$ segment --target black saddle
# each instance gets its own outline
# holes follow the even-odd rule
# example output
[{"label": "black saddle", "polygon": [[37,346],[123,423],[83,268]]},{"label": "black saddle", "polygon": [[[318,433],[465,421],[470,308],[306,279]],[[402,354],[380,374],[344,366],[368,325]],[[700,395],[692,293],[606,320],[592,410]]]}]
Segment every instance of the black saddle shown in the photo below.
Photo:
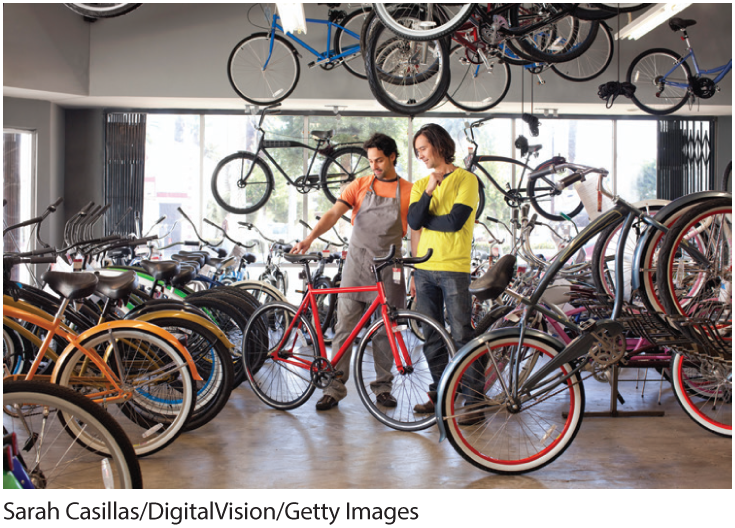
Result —
[{"label": "black saddle", "polygon": [[202,266],[210,263],[211,257],[210,253],[203,251],[198,251],[190,252],[184,251],[180,251],[177,253],[184,256],[188,256],[193,258],[195,257],[202,261]]},{"label": "black saddle", "polygon": [[175,287],[181,287],[185,285],[191,281],[197,276],[198,270],[196,267],[185,264],[182,264],[180,271],[171,279],[171,284]]},{"label": "black saddle", "polygon": [[47,271],[42,278],[50,288],[60,296],[64,298],[74,300],[88,297],[94,293],[98,280],[97,276],[93,273],[87,272],[71,272]]},{"label": "black saddle", "polygon": [[213,258],[215,257],[210,258],[209,264],[214,267],[218,271],[222,269],[222,268],[226,268],[234,264],[236,258],[231,256],[227,258]]},{"label": "black saddle", "polygon": [[328,140],[332,138],[334,134],[334,130],[322,131],[316,131],[316,130],[311,132],[311,135],[318,139],[324,140]]},{"label": "black saddle", "polygon": [[127,297],[137,288],[138,282],[137,274],[133,270],[123,272],[119,274],[111,275],[107,275],[96,272],[98,278],[98,282],[96,287],[96,291],[108,298],[114,300],[123,299]]},{"label": "black saddle", "polygon": [[155,261],[145,260],[140,263],[141,267],[157,281],[167,281],[174,277],[180,270],[180,263],[174,260],[168,261]]},{"label": "black saddle", "polygon": [[516,261],[515,255],[508,254],[502,257],[481,277],[471,283],[469,290],[478,300],[482,301],[494,299],[501,295],[512,280]]},{"label": "black saddle", "polygon": [[274,251],[279,252],[286,253],[284,254],[290,253],[294,245],[290,244],[281,243],[277,243],[273,245],[273,247]]},{"label": "black saddle", "polygon": [[258,258],[252,253],[248,252],[242,257],[246,262],[247,264],[251,264],[255,262]]},{"label": "black saddle", "polygon": [[292,254],[288,253],[283,255],[284,258],[287,262],[295,264],[303,264],[318,261],[322,259],[322,255],[319,253],[297,254]]},{"label": "black saddle", "polygon": [[683,19],[678,17],[670,19],[668,23],[670,28],[674,31],[684,30],[688,27],[695,25],[697,22],[691,19]]}]

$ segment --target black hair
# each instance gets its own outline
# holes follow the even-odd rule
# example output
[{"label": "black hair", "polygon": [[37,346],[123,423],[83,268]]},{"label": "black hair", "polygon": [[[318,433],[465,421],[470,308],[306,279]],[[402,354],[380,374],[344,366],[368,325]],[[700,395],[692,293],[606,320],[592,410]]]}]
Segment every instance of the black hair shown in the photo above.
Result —
[{"label": "black hair", "polygon": [[442,127],[436,124],[431,123],[421,127],[415,134],[413,140],[415,154],[418,156],[415,146],[416,139],[420,136],[423,135],[431,145],[442,157],[446,163],[453,163],[455,158],[455,152],[456,146],[454,141],[446,130]]},{"label": "black hair", "polygon": [[395,140],[389,136],[382,133],[374,133],[363,145],[363,149],[367,150],[370,148],[375,148],[380,150],[388,157],[394,153],[397,161],[399,154]]}]

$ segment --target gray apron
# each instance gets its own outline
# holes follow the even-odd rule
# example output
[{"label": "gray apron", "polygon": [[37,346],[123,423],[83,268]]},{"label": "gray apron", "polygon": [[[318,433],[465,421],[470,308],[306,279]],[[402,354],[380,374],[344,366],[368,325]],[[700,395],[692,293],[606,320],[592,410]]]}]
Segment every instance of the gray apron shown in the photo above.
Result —
[{"label": "gray apron", "polygon": [[[397,182],[396,198],[387,198],[379,196],[374,192],[374,176],[355,218],[347,256],[344,267],[341,287],[366,286],[375,284],[375,277],[370,268],[373,263],[373,258],[387,255],[391,245],[396,245],[396,251],[400,252],[402,247],[403,229],[401,214],[401,191],[400,178]],[[401,269],[399,284],[393,280],[392,266],[388,266],[381,272],[389,305],[404,309],[406,298],[405,280]],[[377,296],[373,291],[364,293],[340,293],[339,296],[370,304]]]}]

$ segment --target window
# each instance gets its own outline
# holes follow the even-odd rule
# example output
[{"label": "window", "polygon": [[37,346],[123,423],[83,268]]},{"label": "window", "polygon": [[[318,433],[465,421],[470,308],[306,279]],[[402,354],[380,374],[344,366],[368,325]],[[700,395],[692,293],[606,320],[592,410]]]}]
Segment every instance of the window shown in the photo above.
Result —
[{"label": "window", "polygon": [[[35,133],[30,131],[13,130],[8,129],[4,131],[3,172],[3,196],[6,203],[3,208],[4,227],[19,223],[34,217],[35,213],[34,201],[35,191]],[[34,249],[32,238],[32,226],[10,231],[3,239],[3,252],[24,252]],[[15,267],[12,272],[12,279],[30,283],[30,271],[25,267]]]}]

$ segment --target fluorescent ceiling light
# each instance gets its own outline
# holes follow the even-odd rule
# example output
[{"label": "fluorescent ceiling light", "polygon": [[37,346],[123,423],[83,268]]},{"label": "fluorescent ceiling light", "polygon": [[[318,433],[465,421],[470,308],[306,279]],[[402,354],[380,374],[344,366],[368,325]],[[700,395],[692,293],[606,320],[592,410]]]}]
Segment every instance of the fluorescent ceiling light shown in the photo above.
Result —
[{"label": "fluorescent ceiling light", "polygon": [[625,38],[632,40],[637,40],[672,17],[691,5],[691,3],[668,3],[656,4],[637,18],[620,30],[616,36],[618,40]]},{"label": "fluorescent ceiling light", "polygon": [[307,33],[303,3],[295,3],[277,2],[276,4],[278,13],[285,33]]}]

